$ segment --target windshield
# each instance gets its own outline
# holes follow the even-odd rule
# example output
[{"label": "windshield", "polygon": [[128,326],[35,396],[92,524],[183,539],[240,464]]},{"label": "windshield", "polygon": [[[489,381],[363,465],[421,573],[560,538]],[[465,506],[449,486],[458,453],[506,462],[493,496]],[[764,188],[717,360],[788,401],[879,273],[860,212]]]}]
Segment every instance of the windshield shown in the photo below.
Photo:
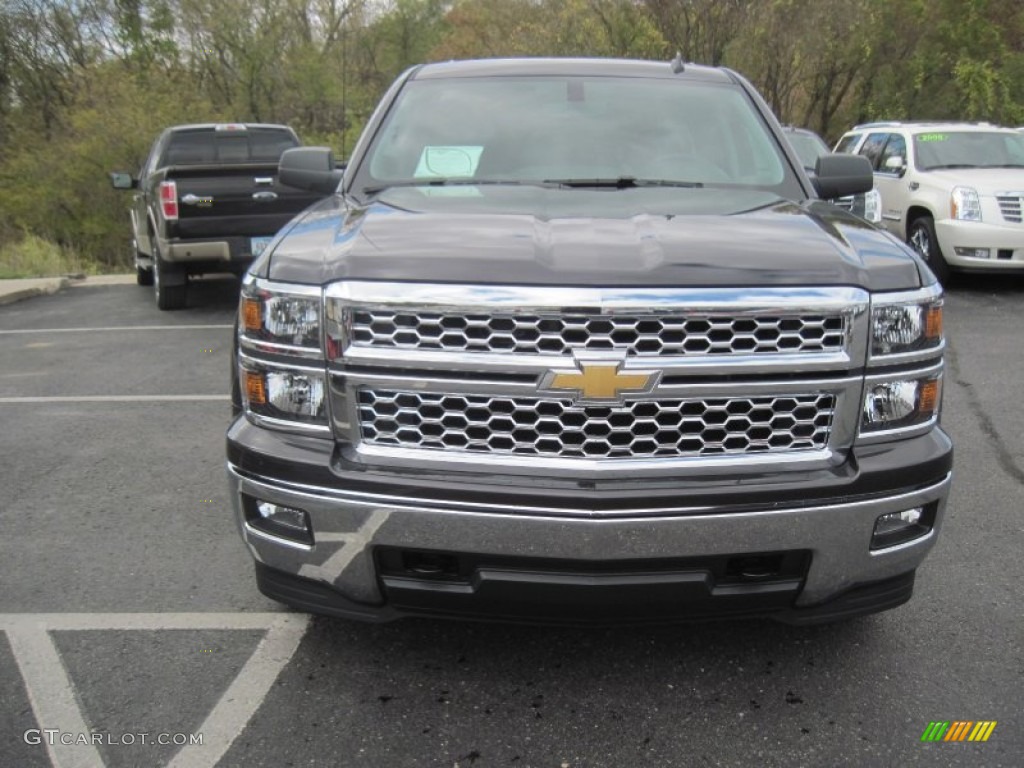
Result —
[{"label": "windshield", "polygon": [[787,131],[785,134],[805,169],[815,170],[818,158],[830,153],[828,146],[816,134],[791,132]]},{"label": "windshield", "polygon": [[766,190],[785,197],[803,197],[800,187],[758,112],[739,87],[695,84],[691,81],[631,78],[535,76],[531,77],[457,78],[408,82],[361,163],[354,184],[354,190],[377,190],[396,185],[481,182],[523,184],[554,182],[570,187],[602,186],[623,189],[633,186],[624,179],[693,187],[730,186]]},{"label": "windshield", "polygon": [[948,168],[1024,167],[1024,136],[1015,133],[971,131],[967,132],[945,132],[923,133],[914,135],[914,143],[917,168],[924,171]]}]

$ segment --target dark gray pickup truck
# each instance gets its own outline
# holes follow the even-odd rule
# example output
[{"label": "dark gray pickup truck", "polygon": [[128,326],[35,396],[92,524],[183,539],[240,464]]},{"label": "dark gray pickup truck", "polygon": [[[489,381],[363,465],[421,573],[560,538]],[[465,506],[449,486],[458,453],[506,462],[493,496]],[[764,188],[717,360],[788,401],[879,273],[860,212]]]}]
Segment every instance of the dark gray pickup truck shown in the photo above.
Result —
[{"label": "dark gray pickup truck", "polygon": [[234,364],[235,418],[227,434],[228,475],[235,512],[263,593],[301,609],[370,620],[422,615],[558,622],[672,621],[715,616],[768,616],[787,622],[825,621],[891,608],[911,598],[916,570],[937,539],[951,482],[952,444],[939,424],[944,347],[941,286],[918,256],[891,235],[825,200],[868,191],[873,177],[862,157],[825,155],[810,178],[765,103],[742,77],[728,70],[658,62],[530,59],[438,63],[410,69],[389,91],[361,137],[340,184],[328,149],[294,148],[281,157],[281,180],[333,194],[291,222],[254,264],[243,282]]},{"label": "dark gray pickup truck", "polygon": [[283,225],[321,196],[279,184],[276,167],[283,151],[299,146],[299,139],[289,126],[254,124],[205,124],[170,127],[157,138],[137,177],[125,172],[110,175],[115,188],[136,190],[131,211],[138,284],[154,286],[159,309],[177,309],[185,307],[188,275],[228,271],[241,275]]}]

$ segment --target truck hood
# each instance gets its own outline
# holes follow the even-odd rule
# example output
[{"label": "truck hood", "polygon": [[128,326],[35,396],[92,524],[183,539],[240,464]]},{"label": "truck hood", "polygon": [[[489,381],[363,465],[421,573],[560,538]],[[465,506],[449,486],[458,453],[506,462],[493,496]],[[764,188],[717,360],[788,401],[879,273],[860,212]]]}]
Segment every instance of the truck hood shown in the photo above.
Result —
[{"label": "truck hood", "polygon": [[761,191],[698,189],[552,189],[532,187],[420,187],[390,189],[365,206],[334,196],[313,207],[283,230],[253,271],[276,280],[316,284],[346,279],[528,285],[659,286],[707,287],[785,285],[848,285],[873,290],[904,290],[921,285],[918,259],[894,238],[851,214],[819,201],[798,204]]}]

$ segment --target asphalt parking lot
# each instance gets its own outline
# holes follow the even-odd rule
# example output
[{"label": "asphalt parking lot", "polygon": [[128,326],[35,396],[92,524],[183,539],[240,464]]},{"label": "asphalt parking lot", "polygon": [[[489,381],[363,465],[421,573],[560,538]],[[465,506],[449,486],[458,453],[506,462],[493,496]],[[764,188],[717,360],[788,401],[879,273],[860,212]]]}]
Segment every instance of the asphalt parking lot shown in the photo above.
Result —
[{"label": "asphalt parking lot", "polygon": [[[919,572],[915,599],[895,611],[840,624],[802,629],[762,622],[734,622],[677,627],[586,630],[413,621],[377,626],[296,615],[259,595],[253,583],[251,560],[235,530],[226,493],[223,435],[229,421],[228,360],[238,282],[214,279],[193,284],[187,311],[158,313],[149,291],[130,285],[72,289],[0,308],[0,766],[461,766],[643,767],[650,766],[1021,766],[1024,762],[1024,410],[1019,400],[1024,374],[1024,280],[964,279],[947,297],[946,326],[951,346],[945,383],[945,423],[957,449],[953,492],[940,542]],[[922,732],[933,720],[998,722],[986,743],[922,743]],[[81,733],[102,737],[83,746]]]}]

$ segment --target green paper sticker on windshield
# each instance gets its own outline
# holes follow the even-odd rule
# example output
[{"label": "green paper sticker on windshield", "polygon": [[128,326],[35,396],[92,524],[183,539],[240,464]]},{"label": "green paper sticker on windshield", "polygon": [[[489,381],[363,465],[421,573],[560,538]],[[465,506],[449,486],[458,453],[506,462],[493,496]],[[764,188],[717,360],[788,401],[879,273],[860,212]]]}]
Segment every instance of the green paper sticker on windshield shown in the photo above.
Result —
[{"label": "green paper sticker on windshield", "polygon": [[483,146],[425,146],[414,173],[414,178],[459,178],[472,177],[475,173],[483,150]]},{"label": "green paper sticker on windshield", "polygon": [[926,134],[920,134],[915,137],[918,142],[939,142],[948,140],[948,134],[937,133],[930,133]]}]

